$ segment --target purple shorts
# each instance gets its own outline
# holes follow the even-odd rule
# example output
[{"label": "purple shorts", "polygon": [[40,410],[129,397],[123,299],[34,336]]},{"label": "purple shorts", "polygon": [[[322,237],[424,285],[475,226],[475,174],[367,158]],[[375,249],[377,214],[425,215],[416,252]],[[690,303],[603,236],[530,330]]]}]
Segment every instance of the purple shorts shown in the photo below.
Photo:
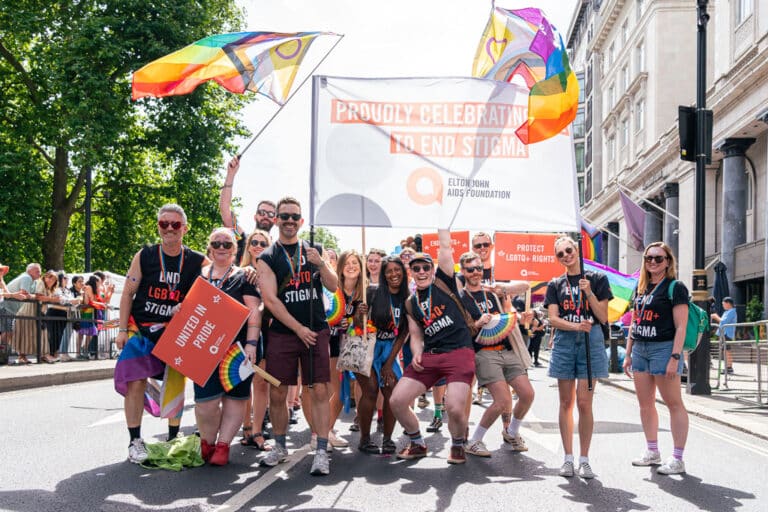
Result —
[{"label": "purple shorts", "polygon": [[[301,361],[301,367],[302,385],[310,384],[310,377],[309,373],[310,363],[309,350],[303,342],[293,333],[283,333],[271,331],[268,334],[268,342],[266,350],[266,371],[279,380],[282,385],[296,385],[299,365]],[[328,383],[330,378],[329,340],[330,332],[327,328],[317,332],[316,344],[313,348],[312,364],[314,371],[314,383]]]},{"label": "purple shorts", "polygon": [[428,389],[444,378],[446,383],[461,382],[471,385],[475,374],[475,358],[473,349],[468,347],[458,349],[445,353],[434,354],[426,352],[422,354],[423,371],[416,371],[411,363],[405,370],[403,376],[413,379],[423,384]]}]

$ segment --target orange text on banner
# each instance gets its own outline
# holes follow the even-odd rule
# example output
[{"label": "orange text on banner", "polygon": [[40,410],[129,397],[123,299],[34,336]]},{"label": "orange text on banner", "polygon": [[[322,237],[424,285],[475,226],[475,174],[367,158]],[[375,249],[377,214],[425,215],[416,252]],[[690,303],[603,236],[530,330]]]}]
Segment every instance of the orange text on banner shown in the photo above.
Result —
[{"label": "orange text on banner", "polygon": [[528,158],[528,146],[522,143],[514,133],[503,134],[487,133],[459,133],[417,132],[413,131],[407,132],[393,131],[390,135],[390,154],[415,153],[422,156],[450,158]]},{"label": "orange text on banner", "polygon": [[219,378],[217,373],[211,377],[249,315],[249,309],[199,276],[185,297],[181,310],[173,316],[152,352],[157,357],[202,387],[210,378]]},{"label": "orange text on banner", "polygon": [[494,260],[495,278],[501,280],[548,281],[564,272],[564,268],[557,260],[554,254],[553,244],[558,235],[550,234],[522,234],[497,232],[495,236]]},{"label": "orange text on banner", "polygon": [[[469,231],[458,231],[450,233],[451,237],[451,244],[453,251],[453,258],[455,262],[458,262],[460,256],[469,250]],[[437,233],[428,233],[422,235],[422,251],[432,256],[436,263],[437,254],[439,246],[438,237]]]}]

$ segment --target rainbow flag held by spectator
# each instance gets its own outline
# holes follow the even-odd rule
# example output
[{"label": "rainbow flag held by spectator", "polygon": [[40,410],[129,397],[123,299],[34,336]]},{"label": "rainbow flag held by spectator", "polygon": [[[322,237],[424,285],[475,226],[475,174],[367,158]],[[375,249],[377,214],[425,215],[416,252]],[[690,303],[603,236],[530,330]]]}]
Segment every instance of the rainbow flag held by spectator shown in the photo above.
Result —
[{"label": "rainbow flag held by spectator", "polygon": [[625,274],[605,265],[584,259],[584,271],[601,272],[607,276],[612,293],[614,297],[608,304],[608,322],[617,322],[625,312],[629,306],[633,292],[637,285],[638,277]]}]

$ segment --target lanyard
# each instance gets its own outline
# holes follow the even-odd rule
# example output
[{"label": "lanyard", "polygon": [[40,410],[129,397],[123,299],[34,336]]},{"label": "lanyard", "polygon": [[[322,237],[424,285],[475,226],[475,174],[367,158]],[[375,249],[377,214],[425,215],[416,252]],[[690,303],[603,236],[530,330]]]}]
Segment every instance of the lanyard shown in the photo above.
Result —
[{"label": "lanyard", "polygon": [[[638,308],[637,303],[635,306],[635,321],[636,325],[639,325],[641,321],[648,303],[652,301],[655,293],[659,287],[667,278],[663,278],[653,289],[648,295],[650,300],[645,300],[646,294],[641,295],[642,308]],[[640,310],[638,314],[638,309]]]},{"label": "lanyard", "polygon": [[217,279],[212,279],[213,271],[213,265],[209,272],[208,281],[216,287],[216,288],[221,289],[223,285],[226,281],[233,269],[235,265],[231,264],[227,270],[221,278]]},{"label": "lanyard", "polygon": [[432,284],[428,288],[427,306],[426,310],[422,307],[418,289],[417,292],[417,304],[423,316],[426,326],[428,326],[433,322],[431,317],[432,313]]},{"label": "lanyard", "polygon": [[296,253],[296,261],[294,262],[293,258],[289,255],[282,243],[278,242],[277,243],[281,248],[285,258],[289,264],[291,275],[297,289],[299,288],[300,282],[301,263],[302,251],[302,245],[300,240],[298,246]]},{"label": "lanyard", "polygon": [[389,294],[389,300],[390,312],[392,317],[394,328],[394,333],[397,338],[399,330],[398,328],[400,319],[401,309],[399,306],[397,309],[395,309],[392,299],[392,294]]},{"label": "lanyard", "polygon": [[570,299],[572,304],[576,305],[576,315],[581,319],[581,299],[582,301],[581,291],[577,285],[576,290],[575,299],[573,289],[566,273],[565,275],[564,273],[566,285],[566,290]]},{"label": "lanyard", "polygon": [[[158,245],[158,250],[161,268],[161,282],[165,282],[170,292],[174,292],[178,284],[178,283],[172,283],[168,282],[167,268],[165,263],[164,256],[161,245]],[[181,274],[183,269],[185,252],[183,247],[182,247],[180,255],[179,265],[178,265],[179,283],[181,278]]]}]

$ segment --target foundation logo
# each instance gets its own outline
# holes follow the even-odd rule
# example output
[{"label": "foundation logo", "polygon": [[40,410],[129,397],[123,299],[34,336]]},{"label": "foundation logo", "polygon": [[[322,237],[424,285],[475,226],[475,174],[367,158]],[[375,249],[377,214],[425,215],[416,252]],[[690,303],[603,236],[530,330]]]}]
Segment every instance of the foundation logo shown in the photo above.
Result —
[{"label": "foundation logo", "polygon": [[444,187],[442,178],[438,172],[432,168],[428,167],[424,167],[414,170],[408,177],[406,186],[408,195],[411,200],[417,204],[426,206],[436,202],[442,204]]}]

